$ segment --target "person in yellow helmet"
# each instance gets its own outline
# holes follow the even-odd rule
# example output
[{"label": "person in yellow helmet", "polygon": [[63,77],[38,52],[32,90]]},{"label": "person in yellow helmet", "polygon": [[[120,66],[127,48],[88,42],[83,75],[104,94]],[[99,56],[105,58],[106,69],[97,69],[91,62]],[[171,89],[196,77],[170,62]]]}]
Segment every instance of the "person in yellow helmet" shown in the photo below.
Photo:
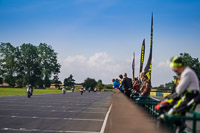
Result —
[{"label": "person in yellow helmet", "polygon": [[[171,59],[171,63],[170,66],[175,73],[180,76],[180,81],[176,81],[177,83],[175,90],[176,95],[181,98],[176,102],[176,103],[168,112],[169,115],[181,116],[185,116],[186,112],[191,109],[195,109],[196,104],[198,104],[199,103],[195,103],[195,100],[199,101],[199,94],[200,90],[199,85],[199,81],[196,74],[190,67],[186,66],[186,65],[181,57],[174,57]],[[176,122],[175,120],[176,129],[176,133],[179,133],[183,131],[186,127],[186,125],[184,121],[182,120],[177,120]]]}]

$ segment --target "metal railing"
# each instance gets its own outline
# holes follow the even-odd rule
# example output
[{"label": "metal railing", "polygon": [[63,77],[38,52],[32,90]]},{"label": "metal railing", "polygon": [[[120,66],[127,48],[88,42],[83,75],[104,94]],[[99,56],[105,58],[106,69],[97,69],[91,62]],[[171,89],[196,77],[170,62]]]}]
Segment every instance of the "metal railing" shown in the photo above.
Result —
[{"label": "metal railing", "polygon": [[151,97],[143,97],[135,96],[137,97],[133,97],[132,100],[137,104],[142,107],[150,114],[154,117],[157,118],[159,115],[158,111],[155,109],[155,106],[161,101]]},{"label": "metal railing", "polygon": [[[200,121],[200,113],[198,113],[194,111],[190,110],[188,113],[191,115],[189,116],[174,116],[166,114],[165,115],[165,120],[164,120],[166,125],[172,130],[175,128],[174,121],[179,120],[188,121],[192,121],[192,128],[191,126],[192,133],[196,133],[197,123],[197,121]],[[161,101],[152,97],[142,97],[136,96],[132,98],[132,101],[138,105],[144,108],[153,118],[157,118],[159,115],[158,111],[155,108],[155,106]],[[187,132],[185,131],[183,131],[183,133]]]},{"label": "metal railing", "polygon": [[175,127],[173,123],[177,120],[190,121],[192,121],[192,133],[196,133],[197,123],[197,121],[200,121],[200,113],[198,113],[192,110],[191,109],[188,113],[192,116],[174,116],[166,114],[165,115],[165,124],[169,127],[171,128],[169,129],[173,130]]}]

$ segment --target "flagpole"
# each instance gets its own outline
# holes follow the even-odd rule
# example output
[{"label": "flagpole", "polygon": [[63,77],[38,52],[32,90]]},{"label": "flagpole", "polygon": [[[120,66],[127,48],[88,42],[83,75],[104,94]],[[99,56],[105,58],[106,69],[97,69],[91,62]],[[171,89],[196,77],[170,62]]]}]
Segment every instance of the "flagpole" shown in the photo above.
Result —
[{"label": "flagpole", "polygon": [[140,74],[143,70],[143,66],[145,53],[145,39],[143,39],[143,41],[141,51],[140,63],[140,67],[139,76]]},{"label": "flagpole", "polygon": [[132,68],[132,80],[134,80],[135,72],[135,53],[134,51],[133,55]]},{"label": "flagpole", "polygon": [[152,12],[151,26],[150,42],[150,52],[147,64],[144,71],[146,76],[147,76],[149,81],[151,81],[151,77],[152,67],[152,55],[153,41],[153,14]]}]

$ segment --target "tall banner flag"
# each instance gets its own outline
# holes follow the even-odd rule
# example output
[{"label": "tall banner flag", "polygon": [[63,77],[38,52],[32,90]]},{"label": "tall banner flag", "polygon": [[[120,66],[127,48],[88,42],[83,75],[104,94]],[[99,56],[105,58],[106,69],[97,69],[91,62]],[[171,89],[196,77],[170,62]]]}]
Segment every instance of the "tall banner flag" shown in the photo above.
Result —
[{"label": "tall banner flag", "polygon": [[135,53],[133,53],[133,57],[132,66],[132,80],[134,80],[134,75],[135,77],[134,73],[135,75]]},{"label": "tall banner flag", "polygon": [[151,30],[150,45],[150,52],[147,64],[144,71],[146,76],[148,77],[148,81],[151,81],[151,77],[152,65],[152,54],[153,40],[153,15],[152,13],[151,26]]},{"label": "tall banner flag", "polygon": [[145,40],[144,38],[142,45],[141,52],[140,65],[140,70],[139,74],[142,72],[143,68],[144,59],[145,53]]}]

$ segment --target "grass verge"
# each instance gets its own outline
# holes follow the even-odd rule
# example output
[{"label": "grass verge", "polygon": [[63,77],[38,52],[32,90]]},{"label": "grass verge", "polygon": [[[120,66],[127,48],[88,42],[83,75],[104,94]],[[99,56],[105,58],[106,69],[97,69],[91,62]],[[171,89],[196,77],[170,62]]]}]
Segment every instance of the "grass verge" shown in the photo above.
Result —
[{"label": "grass verge", "polygon": [[[0,88],[0,96],[15,96],[22,95],[26,95],[26,88]],[[57,93],[61,93],[61,90],[53,90],[39,89],[34,89],[33,94],[46,94]]]}]

